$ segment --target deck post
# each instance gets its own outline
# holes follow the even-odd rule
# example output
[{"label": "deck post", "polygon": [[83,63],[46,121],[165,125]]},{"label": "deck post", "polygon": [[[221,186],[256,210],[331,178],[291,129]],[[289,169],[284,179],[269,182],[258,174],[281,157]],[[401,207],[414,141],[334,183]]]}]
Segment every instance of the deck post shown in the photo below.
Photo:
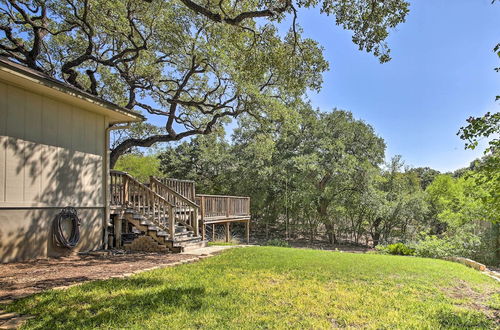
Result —
[{"label": "deck post", "polygon": [[245,224],[246,234],[246,240],[247,244],[249,244],[250,238],[250,220],[247,220]]},{"label": "deck post", "polygon": [[169,206],[168,208],[168,212],[170,237],[170,238],[173,242],[175,238],[175,220],[174,211],[172,206]]},{"label": "deck post", "polygon": [[229,242],[230,238],[230,222],[226,222],[225,225],[225,242]]},{"label": "deck post", "polygon": [[[193,220],[193,228],[195,233],[195,237],[199,237],[199,226],[198,213],[198,209],[196,208],[192,208],[194,209],[192,215],[194,219]],[[202,229],[203,233],[202,231],[203,241],[205,236],[204,231],[204,226]]]},{"label": "deck post", "polygon": [[123,178],[123,198],[122,203],[123,205],[127,205],[129,201],[129,196],[128,192],[129,190],[128,188],[129,184],[128,179],[126,175],[124,175]]},{"label": "deck post", "polygon": [[205,205],[204,200],[205,202],[205,198],[206,197],[202,196],[200,198],[200,214],[202,222],[204,222],[205,214]]},{"label": "deck post", "polygon": [[[202,224],[202,240],[204,241],[206,238],[206,226],[203,222]],[[196,220],[197,222],[199,221],[197,220]]]},{"label": "deck post", "polygon": [[216,223],[212,224],[212,241],[216,241],[216,233],[215,228],[215,224]]},{"label": "deck post", "polygon": [[115,243],[115,247],[117,248],[121,247],[122,226],[122,220],[120,217],[116,216],[115,215],[113,219],[114,225],[114,229]]}]

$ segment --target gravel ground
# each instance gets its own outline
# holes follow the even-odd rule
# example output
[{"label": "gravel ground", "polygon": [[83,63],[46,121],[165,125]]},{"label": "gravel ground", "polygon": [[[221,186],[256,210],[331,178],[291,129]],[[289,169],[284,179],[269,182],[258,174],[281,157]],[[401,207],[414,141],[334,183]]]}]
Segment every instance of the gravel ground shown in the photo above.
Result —
[{"label": "gravel ground", "polygon": [[167,254],[145,253],[119,254],[101,254],[97,253],[90,255],[80,255],[61,258],[40,259],[14,263],[0,264],[0,300],[5,299],[22,297],[56,287],[65,286],[86,281],[104,279],[136,271],[192,258],[190,254]]}]

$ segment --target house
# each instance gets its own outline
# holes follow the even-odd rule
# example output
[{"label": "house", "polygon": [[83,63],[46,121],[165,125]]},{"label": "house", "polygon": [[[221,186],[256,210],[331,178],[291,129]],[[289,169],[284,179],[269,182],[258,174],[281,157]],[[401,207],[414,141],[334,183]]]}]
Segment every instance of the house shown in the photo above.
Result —
[{"label": "house", "polygon": [[2,58],[0,62],[0,262],[67,254],[69,250],[52,245],[52,220],[65,206],[72,206],[76,208],[80,222],[81,239],[75,251],[83,251],[101,248],[103,243],[107,197],[106,177],[108,172],[107,157],[108,136],[107,132],[112,125],[140,121],[144,119],[141,115],[122,108],[60,82],[40,73]]},{"label": "house", "polygon": [[[141,247],[153,251],[183,251],[186,247],[204,246],[206,225],[225,224],[226,241],[230,235],[230,224],[234,222],[246,223],[246,236],[248,240],[250,216],[250,201],[248,197],[230,196],[196,195],[194,181],[153,178],[147,183],[140,182],[126,173],[109,170],[108,151],[110,130],[122,128],[124,124],[145,120],[141,115],[91,95],[41,73],[0,57],[0,262],[37,258],[62,256],[71,253],[101,249],[111,246],[133,249]],[[74,207],[80,226],[65,222],[56,228],[54,224],[66,207]],[[80,235],[76,246],[65,247],[58,244],[56,234],[67,238],[75,227],[79,228]]]}]

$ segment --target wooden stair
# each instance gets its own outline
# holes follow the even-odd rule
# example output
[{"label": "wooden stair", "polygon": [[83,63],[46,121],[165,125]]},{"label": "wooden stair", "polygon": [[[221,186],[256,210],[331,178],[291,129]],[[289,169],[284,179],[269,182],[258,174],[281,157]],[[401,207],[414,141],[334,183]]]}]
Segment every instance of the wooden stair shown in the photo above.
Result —
[{"label": "wooden stair", "polygon": [[152,221],[143,215],[132,209],[126,209],[123,215],[123,218],[133,225],[138,230],[151,237],[161,246],[165,246],[169,251],[177,253],[206,246],[206,241],[203,241],[200,236],[195,236],[194,231],[189,229],[181,223],[175,223],[175,232],[174,237],[172,240],[167,229]]},{"label": "wooden stair", "polygon": [[168,200],[169,196],[167,196],[162,192],[160,196],[158,189],[153,190],[154,186],[148,186],[136,180],[128,174],[123,172],[113,171],[111,174],[111,194],[115,212],[113,213],[120,219],[124,219],[139,231],[150,237],[160,246],[165,246],[170,252],[182,252],[187,250],[206,246],[206,241],[202,240],[198,232],[198,227],[197,206],[193,203],[196,207],[191,209],[190,213],[187,216],[186,205],[177,205]]}]

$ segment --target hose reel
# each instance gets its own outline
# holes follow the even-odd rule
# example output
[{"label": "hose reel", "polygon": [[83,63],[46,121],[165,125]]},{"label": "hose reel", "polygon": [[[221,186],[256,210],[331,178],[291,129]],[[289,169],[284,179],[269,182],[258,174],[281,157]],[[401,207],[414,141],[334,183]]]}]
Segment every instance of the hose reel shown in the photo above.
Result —
[{"label": "hose reel", "polygon": [[[80,239],[80,219],[78,218],[76,209],[73,207],[65,207],[61,212],[57,214],[53,222],[53,231],[54,241],[57,246],[65,248],[70,249],[74,248],[78,243]],[[66,220],[70,220],[72,225],[70,234],[68,238],[65,236],[65,232],[63,228],[63,222]]]}]

